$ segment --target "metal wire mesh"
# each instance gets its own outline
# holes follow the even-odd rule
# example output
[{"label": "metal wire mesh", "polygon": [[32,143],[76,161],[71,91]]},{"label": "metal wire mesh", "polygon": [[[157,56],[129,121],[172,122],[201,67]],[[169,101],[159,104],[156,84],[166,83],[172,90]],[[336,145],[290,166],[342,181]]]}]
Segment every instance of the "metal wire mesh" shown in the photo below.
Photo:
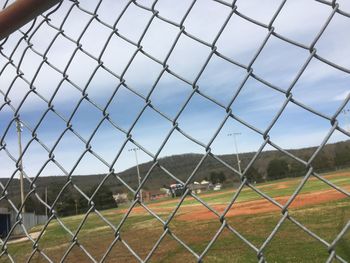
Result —
[{"label": "metal wire mesh", "polygon": [[[0,240],[1,248],[0,258],[16,262],[8,249],[9,237],[15,226],[19,225],[33,244],[30,260],[38,253],[49,262],[53,261],[41,248],[39,244],[41,236],[52,221],[56,220],[71,237],[71,244],[63,256],[62,261],[68,258],[74,247],[78,247],[92,262],[97,262],[89,250],[80,243],[78,236],[90,213],[96,213],[115,234],[114,240],[99,261],[103,262],[116,244],[121,243],[133,256],[138,262],[148,262],[165,237],[170,237],[190,253],[197,262],[205,261],[205,257],[225,228],[256,252],[258,262],[265,262],[264,251],[285,221],[289,221],[320,243],[329,254],[328,263],[336,259],[343,263],[347,261],[335,253],[335,246],[350,227],[350,220],[346,223],[334,240],[330,244],[289,214],[289,206],[296,198],[310,177],[315,177],[348,197],[350,193],[334,184],[314,171],[313,162],[335,131],[349,137],[350,132],[339,125],[338,118],[350,99],[349,93],[333,116],[328,116],[302,103],[293,97],[293,89],[312,60],[316,60],[349,75],[350,70],[319,55],[316,49],[317,43],[336,14],[350,20],[350,14],[343,10],[337,1],[315,0],[329,9],[328,19],[319,22],[320,30],[309,46],[302,44],[275,31],[274,22],[286,4],[286,0],[280,2],[269,23],[259,22],[240,11],[240,1],[227,2],[220,0],[212,0],[229,11],[212,42],[208,42],[187,31],[184,25],[187,18],[198,1],[193,0],[177,23],[163,15],[157,8],[161,0],[155,1],[150,5],[144,5],[138,1],[128,1],[113,23],[107,23],[101,17],[100,6],[104,0],[97,1],[94,10],[88,10],[78,1],[62,2],[51,10],[35,20],[30,25],[20,32],[20,37],[8,45],[11,37],[0,42],[1,76],[7,68],[14,68],[13,80],[8,87],[1,87],[0,92],[1,96],[0,113],[8,108],[13,112],[12,117],[1,136],[0,145],[0,152],[5,153],[13,162],[13,173],[6,175],[11,178],[6,185],[0,184],[1,190],[0,199],[9,202],[12,208],[17,214],[17,221],[6,238]],[[303,160],[279,146],[270,139],[269,133],[281,115],[291,103],[329,122],[329,132],[309,160]],[[289,198],[288,202],[283,205],[257,188],[247,180],[246,175],[259,157],[267,144],[303,165],[308,170],[296,190]],[[247,187],[278,208],[282,215],[279,221],[261,246],[257,247],[227,222],[226,215],[234,205],[242,190]],[[254,72],[255,62],[272,36],[310,54],[287,89],[272,84]],[[224,212],[220,213],[194,193],[188,187],[207,157],[212,157],[229,169],[240,179],[240,185]],[[193,197],[215,215],[221,226],[202,252],[198,253],[172,231],[170,224],[187,196]],[[272,90],[285,96],[283,104],[266,129],[262,130],[250,124],[246,120],[239,118],[231,108],[237,97],[245,88],[248,79],[253,79],[267,86]],[[258,134],[264,141],[252,159],[242,172],[212,153],[211,147],[225,123],[231,118]],[[230,20],[237,16],[249,23],[264,30],[266,36],[249,63],[243,64],[224,55],[216,45]],[[165,220],[155,213],[140,198],[139,193],[153,171],[157,166],[179,183],[184,185],[186,189],[175,208]],[[212,57],[218,57],[246,71],[244,79],[234,94],[225,94],[232,98],[227,105],[201,91],[198,81]],[[189,140],[203,148],[206,153],[186,181],[182,181],[160,164],[159,157],[162,150],[167,144],[170,137],[176,130]],[[34,240],[29,234],[22,221],[22,206],[19,210],[8,196],[8,188],[16,174],[21,170],[30,185],[30,191],[26,197],[33,194],[49,211],[49,218],[38,239]],[[226,115],[208,143],[201,142],[183,130],[179,119],[195,94],[206,100],[210,101]],[[141,257],[123,237],[120,231],[136,205],[141,205],[153,217],[163,225],[163,233],[146,257]],[[103,70],[109,73],[119,82],[112,95],[102,107],[91,98],[87,92],[88,84],[81,85],[72,80],[67,71],[78,51],[84,54],[97,63],[91,75],[86,75],[87,84],[93,79],[97,70]],[[120,223],[116,225],[98,211],[91,200],[109,177],[123,184],[135,197]],[[120,155],[125,149],[127,143],[132,143],[153,159],[153,164],[142,180],[141,184],[136,190],[116,173],[113,167]],[[186,36],[199,45],[211,49],[194,79],[188,79],[174,70],[169,59],[182,36]],[[151,96],[165,72],[186,84],[191,91],[185,102],[179,109],[174,117],[170,117],[151,102]],[[155,153],[144,147],[133,135],[133,130],[146,110],[151,110],[169,123],[172,127]],[[55,211],[56,202],[68,186],[73,186],[89,203],[89,208],[77,230],[73,232],[65,224]],[[145,102],[129,129],[125,129],[115,122],[107,110],[115,95],[122,86]],[[110,170],[101,181],[92,196],[88,196],[72,179],[73,172],[87,153],[91,154]],[[148,93],[144,94],[128,84],[127,73],[138,54],[143,54],[162,69]],[[161,21],[178,31],[176,37],[172,42],[166,56],[162,60],[143,49],[143,39],[156,20]],[[54,164],[65,174],[67,181],[53,205],[47,204],[36,191],[36,182],[47,164]],[[122,147],[110,163],[97,153],[91,143],[96,133],[105,121],[125,136]],[[70,131],[86,146],[72,169],[66,170],[65,163],[59,163],[56,159],[54,153],[64,134]],[[136,48],[119,74],[104,64],[104,54],[114,36]],[[129,8],[135,8],[149,13],[151,17],[137,40],[131,39],[118,30],[120,22]],[[72,121],[81,103],[88,103],[101,113],[92,132],[86,137],[76,130]],[[39,171],[35,176],[27,174],[25,169],[21,165],[21,160],[29,147],[34,142],[38,143],[47,154],[46,160]],[[24,129],[30,132],[31,138],[24,147],[22,155],[17,158],[8,148],[6,136],[10,128],[17,121],[21,122]],[[54,98],[65,83],[70,83],[81,95],[68,117],[61,114],[55,107]],[[53,114],[66,123],[66,127],[56,139],[54,144],[50,148],[37,132],[47,114]],[[60,81],[49,99],[35,87],[35,80],[45,65],[60,74]],[[20,115],[22,106],[28,97],[33,95],[46,104],[46,109],[35,125],[28,124]],[[108,31],[101,50],[95,54],[85,49],[82,39],[94,22]],[[74,52],[62,69],[47,55],[60,37],[74,46]],[[74,14],[73,10],[89,17],[88,22],[76,38],[69,37],[62,28]],[[42,59],[33,76],[29,76],[21,70],[21,64],[27,51],[33,52]],[[37,47],[32,42],[38,31],[45,25],[54,36],[45,47]],[[12,103],[11,89],[17,80],[21,80],[25,94],[17,106]],[[58,11],[64,14],[61,25],[52,25],[50,17]],[[13,59],[20,45],[26,46],[18,61]],[[8,4],[5,0],[4,7]]]}]

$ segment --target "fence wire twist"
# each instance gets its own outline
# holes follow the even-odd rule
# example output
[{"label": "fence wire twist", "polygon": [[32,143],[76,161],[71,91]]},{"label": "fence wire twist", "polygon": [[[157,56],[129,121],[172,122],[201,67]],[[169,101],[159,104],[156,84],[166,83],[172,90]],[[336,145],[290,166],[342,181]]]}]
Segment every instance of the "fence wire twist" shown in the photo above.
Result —
[{"label": "fence wire twist", "polygon": [[[0,258],[16,262],[8,249],[9,237],[16,226],[20,226],[33,245],[29,261],[38,253],[49,262],[54,262],[40,247],[39,241],[51,221],[56,220],[71,237],[71,244],[62,257],[61,261],[65,260],[76,246],[94,262],[104,262],[116,243],[122,243],[139,262],[148,262],[165,237],[169,236],[192,254],[196,261],[201,262],[224,230],[228,230],[252,249],[256,253],[258,262],[265,262],[264,251],[284,222],[288,220],[323,245],[329,256],[327,263],[336,259],[343,263],[347,261],[335,253],[335,246],[350,227],[350,220],[330,244],[289,214],[288,209],[310,177],[315,177],[348,197],[350,193],[334,184],[314,171],[313,162],[335,131],[350,137],[350,133],[339,125],[338,117],[350,99],[349,94],[333,116],[328,116],[304,104],[293,97],[293,88],[312,60],[317,60],[335,69],[350,74],[349,69],[328,60],[318,54],[315,46],[336,13],[349,20],[350,14],[341,9],[337,1],[315,0],[329,9],[329,15],[326,21],[320,21],[321,28],[309,47],[275,32],[274,23],[287,1],[281,1],[271,20],[266,24],[256,20],[240,12],[239,1],[227,2],[220,0],[212,0],[230,10],[230,11],[213,41],[209,43],[186,31],[184,24],[197,1],[193,0],[179,22],[172,21],[157,10],[157,4],[162,0],[155,0],[151,6],[146,6],[135,0],[127,3],[113,25],[101,20],[98,11],[103,0],[96,1],[96,7],[93,12],[85,9],[79,2],[71,0],[60,26],[51,23],[50,16],[62,8],[62,2],[47,13],[35,19],[27,31],[20,31],[21,36],[17,43],[11,47],[5,46],[11,36],[0,43],[0,59],[5,62],[0,72],[0,77],[6,68],[13,68],[16,72],[9,87],[1,87],[0,92],[1,96],[0,113],[8,106],[13,112],[13,116],[0,138],[0,151],[12,159],[14,170],[7,184],[0,183],[1,191],[0,200],[6,200],[17,214],[16,223],[6,238],[0,239],[1,251]],[[269,132],[289,104],[293,104],[328,121],[330,125],[329,132],[312,156],[307,160],[303,160],[279,146],[270,139]],[[307,172],[287,203],[283,205],[257,188],[247,180],[246,175],[267,145],[292,158],[306,168]],[[226,215],[233,207],[243,188],[249,188],[281,210],[282,217],[259,248],[226,221]],[[298,48],[309,52],[309,56],[300,69],[287,90],[268,82],[254,72],[254,64],[271,37],[275,37]],[[171,230],[170,224],[187,196],[193,197],[215,215],[221,226],[201,254],[197,253]],[[229,169],[240,179],[240,185],[223,213],[217,211],[189,189],[189,185],[207,157],[212,157]],[[231,107],[238,95],[243,90],[248,79],[253,79],[284,95],[286,100],[265,131],[261,130],[235,115]],[[235,120],[261,136],[264,142],[244,170],[241,172],[211,152],[211,146],[229,118]],[[249,63],[243,64],[228,57],[221,53],[216,44],[232,16],[238,16],[248,22],[266,31],[266,37]],[[247,74],[234,95],[226,94],[233,97],[226,106],[200,90],[198,80],[214,55],[245,70]],[[175,208],[166,221],[148,207],[139,197],[140,190],[156,166],[186,188]],[[87,92],[88,84],[82,87],[69,78],[67,70],[79,50],[98,63],[92,75],[85,77],[90,83],[98,69],[103,69],[120,81],[113,94],[103,108],[90,97]],[[178,120],[195,94],[213,103],[225,113],[225,117],[207,144],[197,140],[183,130]],[[175,130],[205,150],[205,154],[186,181],[182,181],[160,164],[159,155]],[[8,188],[16,174],[22,170],[25,178],[30,184],[30,190],[26,196],[34,195],[49,211],[49,218],[36,241],[30,236],[22,221],[22,206],[18,209],[8,196]],[[142,258],[123,237],[120,231],[136,204],[140,205],[153,217],[163,225],[164,231],[147,256]],[[92,199],[110,176],[122,183],[135,197],[118,226],[97,211]],[[176,73],[168,61],[182,34],[203,46],[208,47],[211,51],[194,80],[190,80]],[[185,83],[191,88],[192,92],[173,119],[152,104],[150,98],[160,79],[165,72]],[[132,143],[153,159],[153,164],[136,190],[115,172],[114,166],[124,149],[127,143]],[[173,126],[154,155],[133,137],[133,129],[146,110],[152,110]],[[79,241],[78,236],[88,217],[93,212],[97,214],[115,234],[115,238],[100,260],[95,259],[88,250]],[[73,186],[88,203],[90,207],[76,231],[72,232],[61,219],[55,210],[55,205],[68,186]],[[113,120],[107,110],[120,87],[126,88],[145,102],[129,130],[125,130]],[[130,85],[125,76],[138,53],[144,55],[163,68],[146,97]],[[72,180],[72,174],[87,153],[91,154],[110,170],[101,181],[92,196],[88,196]],[[178,33],[164,60],[160,60],[145,50],[142,45],[144,36],[151,27],[154,20],[160,20],[177,29]],[[90,143],[98,130],[105,121],[125,135],[125,141],[112,162],[108,162],[95,151]],[[52,205],[47,204],[36,191],[36,181],[48,164],[54,164],[65,174],[67,181]],[[103,63],[103,54],[114,35],[136,48],[121,74],[115,73]],[[149,12],[151,16],[139,39],[135,42],[118,31],[118,23],[130,6]],[[86,147],[71,170],[65,170],[65,163],[59,163],[55,158],[54,153],[62,138],[68,131],[72,132]],[[71,121],[83,101],[89,103],[101,113],[98,123],[87,140],[77,131]],[[81,97],[68,119],[55,109],[53,100],[64,82],[68,82],[80,93]],[[105,27],[110,33],[100,54],[96,56],[87,51],[81,41],[88,28],[93,22]],[[66,123],[66,129],[57,137],[53,147],[47,146],[37,133],[45,118],[51,112]],[[17,158],[9,151],[6,142],[6,136],[10,128],[19,120],[32,137],[24,147],[22,155]],[[30,176],[21,165],[21,161],[32,142],[38,142],[47,153],[47,159],[35,176]],[[62,79],[49,100],[35,88],[34,81],[45,64],[60,75]],[[59,36],[74,44],[75,49],[63,71],[46,56]],[[21,108],[29,95],[34,95],[48,105],[46,110],[34,127],[27,123],[20,115]],[[64,33],[63,26],[72,14],[73,8],[90,17],[89,21],[76,40]],[[22,59],[29,50],[40,56],[42,61],[32,78],[28,78],[21,68]],[[31,41],[38,31],[44,25],[49,27],[51,31],[55,32],[55,36],[43,52],[39,51]],[[25,82],[28,89],[18,107],[13,106],[10,92],[17,78]],[[14,61],[13,57],[17,49],[24,43],[26,47],[18,63]],[[8,4],[6,0],[4,7]]]}]

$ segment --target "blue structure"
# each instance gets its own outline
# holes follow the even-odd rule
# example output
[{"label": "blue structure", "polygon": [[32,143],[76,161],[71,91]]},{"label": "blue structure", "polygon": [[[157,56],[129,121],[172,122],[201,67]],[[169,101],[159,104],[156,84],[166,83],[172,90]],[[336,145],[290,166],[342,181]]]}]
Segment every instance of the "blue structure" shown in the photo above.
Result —
[{"label": "blue structure", "polygon": [[11,228],[11,214],[6,210],[8,209],[0,209],[0,237],[6,237],[9,232]]},{"label": "blue structure", "polygon": [[[10,211],[6,208],[1,208],[0,206],[0,237],[3,238],[7,236],[10,231],[12,227],[12,226],[16,224],[17,216],[16,212],[14,211]],[[22,221],[23,225],[28,231],[33,227],[41,224],[45,224],[49,218],[45,215],[37,215],[34,213],[22,213]],[[16,238],[14,237],[22,236],[24,233],[23,227],[19,225],[17,225],[13,230],[11,234],[11,238]]]}]

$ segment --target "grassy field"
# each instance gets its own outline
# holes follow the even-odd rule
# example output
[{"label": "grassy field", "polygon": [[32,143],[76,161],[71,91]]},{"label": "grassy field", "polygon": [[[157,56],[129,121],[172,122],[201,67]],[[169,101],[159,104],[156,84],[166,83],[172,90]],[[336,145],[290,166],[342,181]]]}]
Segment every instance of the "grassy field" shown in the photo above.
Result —
[{"label": "grassy field", "polygon": [[[331,243],[350,218],[350,198],[334,190],[324,183],[315,178],[310,178],[300,194],[292,203],[289,209],[290,215],[327,242]],[[281,210],[264,199],[249,188],[244,188],[236,202],[230,210],[226,218],[227,222],[255,246],[260,247],[282,217]],[[268,262],[324,262],[328,256],[327,248],[321,243],[311,237],[294,224],[287,220],[282,225],[272,240],[264,250],[264,256]],[[219,218],[193,198],[186,198],[184,202],[169,225],[171,231],[197,253],[201,254],[221,225]],[[120,230],[120,235],[141,258],[145,259],[147,255],[164,231],[163,225],[140,206],[136,206],[130,214],[127,220]],[[226,228],[225,228],[205,257],[203,262],[257,262],[257,253]],[[115,235],[111,228],[94,213],[91,213],[87,219],[77,237],[80,244],[99,262],[114,239]],[[52,221],[39,242],[39,247],[52,259],[56,262],[60,260],[71,244],[72,236],[55,221]],[[196,262],[195,258],[170,236],[167,234],[151,258],[150,262]],[[293,178],[260,184],[256,186],[266,194],[272,197],[281,204],[285,204],[300,182],[301,178]],[[206,192],[198,196],[220,213],[227,207],[236,189],[227,189],[217,192]],[[167,199],[148,203],[148,207],[165,221],[177,205],[178,199]],[[17,243],[8,244],[8,250],[17,262],[26,262],[32,251],[32,243],[28,241]],[[113,248],[105,262],[138,262],[119,240]],[[350,192],[350,171],[344,171],[323,176],[338,186]],[[127,206],[122,206],[118,208],[101,212],[113,225],[117,226],[124,216]],[[350,230],[336,246],[336,252],[346,260],[350,262]],[[67,258],[67,262],[91,262],[78,246],[74,246]],[[75,233],[84,216],[80,215],[61,219],[71,232]],[[37,254],[31,262],[47,262]],[[40,225],[30,232],[40,231]],[[6,258],[1,258],[0,262],[7,262]]]}]

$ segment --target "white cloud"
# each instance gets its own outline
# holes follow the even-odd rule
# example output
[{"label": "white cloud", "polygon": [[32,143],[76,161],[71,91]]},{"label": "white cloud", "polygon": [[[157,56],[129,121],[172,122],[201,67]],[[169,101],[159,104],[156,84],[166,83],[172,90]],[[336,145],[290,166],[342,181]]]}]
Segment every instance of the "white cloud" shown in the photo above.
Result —
[{"label": "white cloud", "polygon": [[[331,7],[312,1],[296,0],[287,2],[274,24],[276,32],[307,45],[311,43],[332,11]],[[308,103],[319,104],[323,102],[344,100],[349,94],[349,75],[320,62],[312,63],[302,75],[302,88],[297,88],[297,97]],[[233,16],[216,44],[219,52],[246,65],[250,62],[268,31],[233,14]],[[305,59],[296,52],[292,52],[276,42],[269,41],[253,68],[255,73],[284,88],[288,86]],[[208,42],[212,41],[231,8],[207,0],[198,0],[184,23],[186,31]],[[200,90],[218,100],[227,103],[240,83],[244,70],[236,70],[213,57],[208,67],[199,80]],[[171,70],[191,81],[194,80],[210,52],[209,48],[182,35],[167,63]],[[347,52],[350,39],[346,32],[350,21],[336,16],[315,47],[326,58],[345,67],[349,67]],[[180,29],[155,18],[141,43],[145,51],[160,60],[164,59]],[[128,85],[146,96],[162,67],[139,53],[124,76]],[[137,48],[114,35],[101,58],[104,65],[120,76]],[[137,42],[152,14],[135,6],[132,2],[117,27],[121,33]],[[247,116],[262,111],[275,111],[280,100],[270,92],[257,92],[245,87],[240,108]],[[67,70],[69,78],[83,89],[99,63],[79,50]],[[267,24],[279,6],[280,1],[238,0],[237,4],[239,12]],[[80,40],[83,48],[97,58],[112,30],[94,21]],[[60,35],[47,53],[48,61],[63,72],[77,46]],[[63,76],[45,64],[36,77],[34,84],[38,92],[48,99],[52,96]],[[109,73],[99,70],[88,89],[89,95],[94,99],[102,102],[118,83],[117,79]],[[164,102],[161,106],[172,106],[173,101],[186,93],[175,78],[165,77],[161,78],[162,88],[156,89],[157,97],[151,97],[152,101]],[[161,16],[179,23],[192,1],[183,1],[161,0],[155,6]],[[91,17],[74,7],[63,28],[65,34],[76,40]],[[98,12],[99,18],[111,26],[129,1],[103,0]],[[31,40],[33,47],[41,53],[45,52],[57,31],[44,23]],[[32,81],[43,59],[28,49],[22,60],[21,69],[28,80]],[[54,102],[55,106],[65,108],[68,103],[73,107],[80,95],[75,88],[65,83]],[[14,83],[9,96],[13,104],[17,107],[29,89],[28,85],[19,80]],[[300,147],[313,144],[314,140],[321,135],[311,133],[292,140],[282,136],[278,139],[286,142],[285,146]],[[15,69],[9,66],[0,75],[0,88],[5,94],[16,75]],[[58,27],[62,22],[72,3],[64,0],[62,7],[52,17],[51,23]],[[22,114],[42,110],[44,104],[37,99],[27,99]],[[17,31],[2,47],[5,54],[10,55],[21,35]],[[192,120],[199,116],[197,112],[185,120],[189,128],[197,130],[199,137],[205,137],[207,132]],[[156,133],[149,132],[141,133],[140,141],[147,141],[149,146],[159,140]],[[18,64],[27,45],[23,42],[17,49],[13,57],[14,63]],[[98,1],[81,0],[81,7],[93,11]],[[321,83],[334,83],[334,89],[311,89],[306,87],[317,87]],[[189,149],[185,144],[175,143],[173,151],[178,153]],[[126,156],[120,164],[123,169],[133,164]],[[8,61],[0,55],[0,68]],[[63,162],[69,162],[69,157],[63,155]],[[140,3],[150,6],[149,0]],[[106,155],[114,155],[112,151],[106,151]],[[341,7],[347,8],[346,3],[341,2]],[[141,161],[147,161],[146,157],[141,157]],[[190,91],[192,86],[185,84]],[[221,147],[224,152],[225,142]],[[124,115],[120,111],[115,114]]]},{"label": "white cloud", "polygon": [[334,97],[333,98],[334,101],[343,101],[349,96],[350,92],[350,91],[344,91],[344,92],[339,94]]}]

